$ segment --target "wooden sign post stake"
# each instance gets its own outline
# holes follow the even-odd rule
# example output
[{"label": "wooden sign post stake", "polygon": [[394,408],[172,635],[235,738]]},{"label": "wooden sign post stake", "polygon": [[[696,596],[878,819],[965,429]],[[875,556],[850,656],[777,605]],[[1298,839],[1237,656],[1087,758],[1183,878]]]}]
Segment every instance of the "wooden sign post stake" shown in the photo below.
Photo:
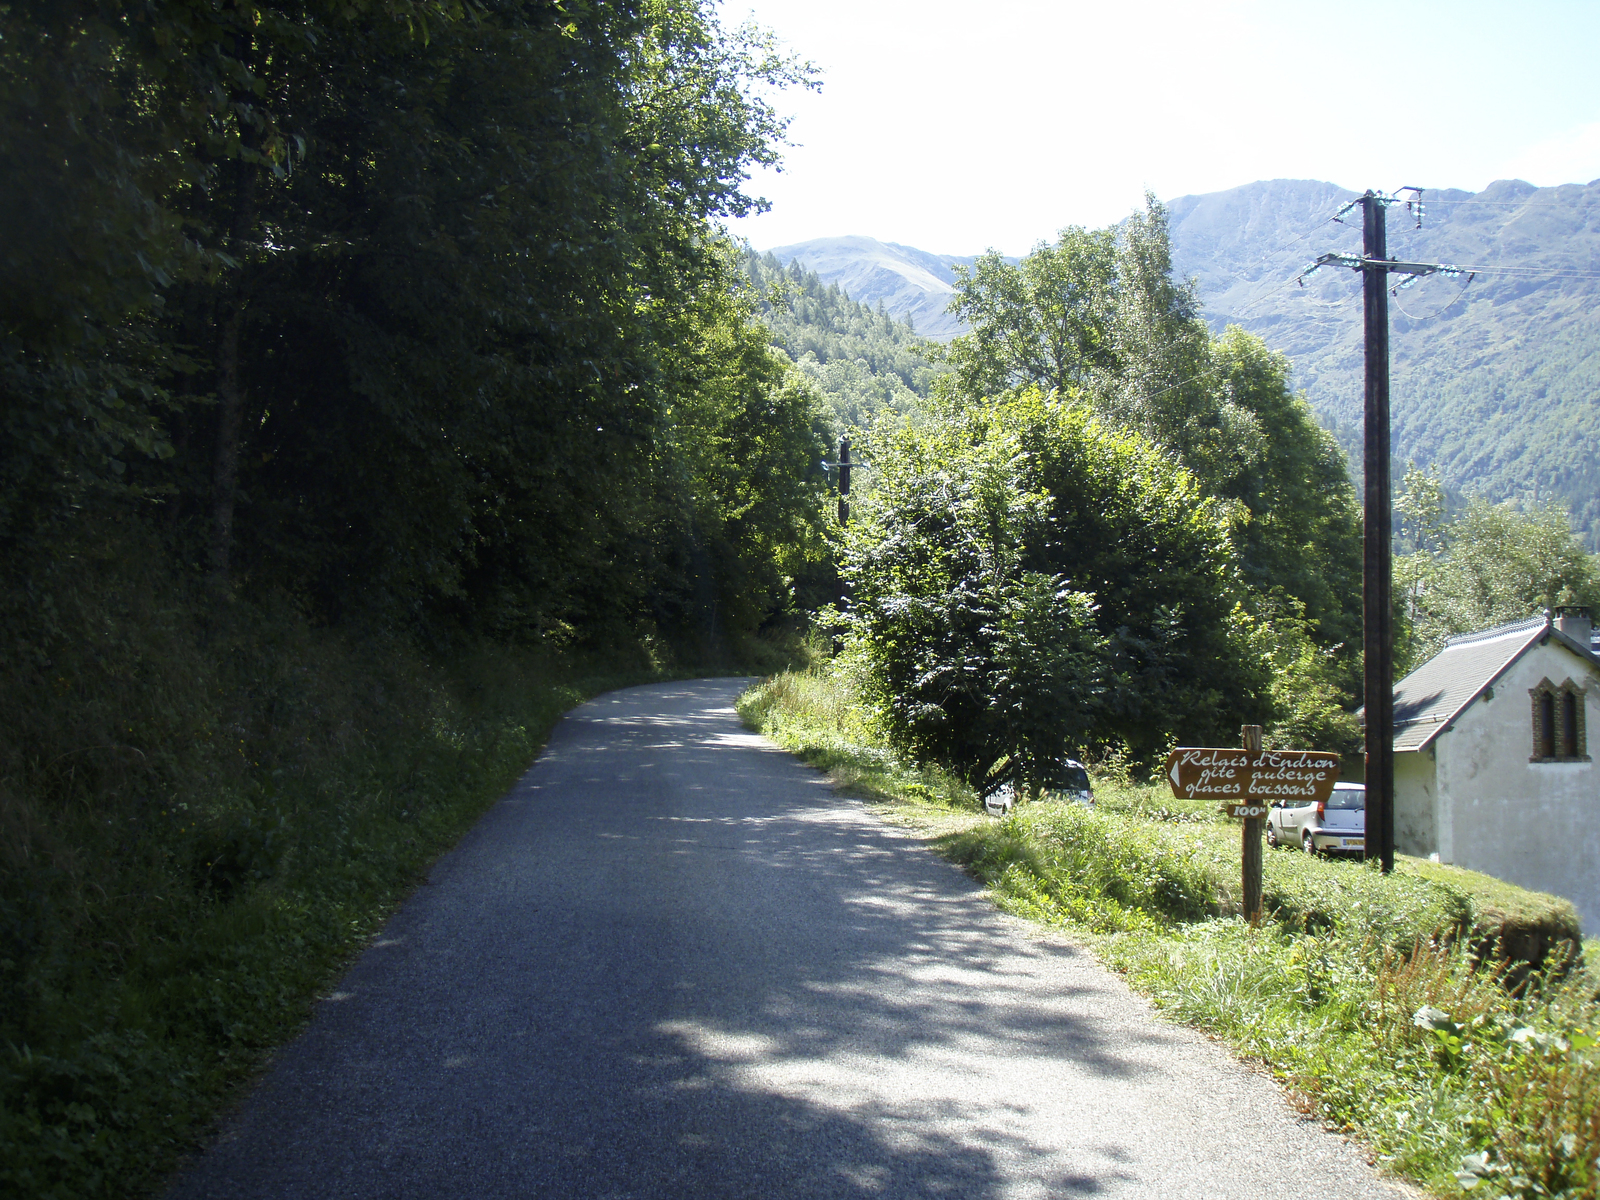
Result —
[{"label": "wooden sign post stake", "polygon": [[[1245,917],[1253,927],[1259,924],[1262,903],[1263,883],[1263,845],[1264,817],[1246,817],[1242,822],[1242,841],[1241,850],[1243,906]],[[1241,729],[1243,750],[1258,755],[1262,750],[1262,727],[1258,725],[1243,725]]]},{"label": "wooden sign post stake", "polygon": [[1263,888],[1263,828],[1273,803],[1325,804],[1334,789],[1340,766],[1339,755],[1303,750],[1262,751],[1262,728],[1258,725],[1241,726],[1242,748],[1175,747],[1168,755],[1165,768],[1174,797],[1186,800],[1215,799],[1225,801],[1221,810],[1232,818],[1241,819],[1242,909],[1253,926],[1260,922]]}]

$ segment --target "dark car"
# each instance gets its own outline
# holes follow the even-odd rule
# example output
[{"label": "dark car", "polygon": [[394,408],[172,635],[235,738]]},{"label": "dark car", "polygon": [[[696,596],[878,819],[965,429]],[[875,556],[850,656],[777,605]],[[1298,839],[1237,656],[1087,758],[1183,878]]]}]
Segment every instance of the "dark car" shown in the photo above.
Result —
[{"label": "dark car", "polygon": [[1266,836],[1270,846],[1296,846],[1308,852],[1364,853],[1365,827],[1365,785],[1353,783],[1337,783],[1331,796],[1323,803],[1277,801],[1273,803],[1267,822]]},{"label": "dark car", "polygon": [[[1094,805],[1092,786],[1086,767],[1076,759],[1066,759],[1045,791],[1057,797],[1088,805]],[[985,798],[985,808],[992,815],[1004,815],[1012,810],[1015,800],[1014,789],[1008,784]]]}]

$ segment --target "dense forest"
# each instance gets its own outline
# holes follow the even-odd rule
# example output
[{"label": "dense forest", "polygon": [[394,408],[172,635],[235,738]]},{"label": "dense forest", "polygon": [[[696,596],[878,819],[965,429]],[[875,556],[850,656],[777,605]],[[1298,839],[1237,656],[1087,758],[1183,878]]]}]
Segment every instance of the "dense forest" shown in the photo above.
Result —
[{"label": "dense forest", "polygon": [[743,265],[753,284],[760,317],[771,330],[773,341],[821,393],[834,437],[847,429],[870,427],[885,408],[912,417],[921,413],[933,382],[942,369],[929,358],[932,348],[908,323],[890,317],[881,304],[876,308],[853,300],[836,285],[824,285],[818,276],[794,261],[786,267],[770,254],[761,256],[746,248]]},{"label": "dense forest", "polygon": [[621,682],[760,654],[756,635],[791,611],[791,579],[821,555],[826,421],[814,389],[774,348],[720,219],[756,208],[744,179],[780,153],[785,124],[765,97],[812,77],[754,29],[726,30],[701,0],[647,0],[601,5],[543,0],[337,0],[250,4],[202,0],[25,0],[0,7],[0,722],[0,1191],[15,1195],[128,1195],[150,1186],[264,1049],[294,1029],[320,982],[437,851],[526,765],[549,718],[599,679]]},{"label": "dense forest", "polygon": [[750,505],[751,479],[783,480],[810,457],[810,417],[733,296],[731,251],[706,234],[710,218],[750,210],[737,185],[747,165],[770,160],[781,123],[740,87],[792,77],[792,69],[750,39],[713,40],[693,5],[608,6],[574,18],[558,5],[406,2],[274,8],[199,4],[12,6],[7,33],[7,172],[4,378],[7,396],[0,525],[14,570],[57,541],[65,523],[113,513],[148,525],[173,560],[206,574],[218,596],[266,584],[297,597],[321,618],[421,627],[444,621],[504,636],[630,636],[647,619],[675,636],[707,625],[705,602],[764,605],[809,504],[798,492]]}]

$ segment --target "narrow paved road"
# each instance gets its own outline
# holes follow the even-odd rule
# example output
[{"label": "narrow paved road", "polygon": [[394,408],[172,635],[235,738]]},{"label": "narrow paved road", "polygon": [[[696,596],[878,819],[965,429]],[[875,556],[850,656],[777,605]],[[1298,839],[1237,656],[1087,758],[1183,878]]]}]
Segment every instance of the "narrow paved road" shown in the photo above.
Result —
[{"label": "narrow paved road", "polygon": [[1291,1114],[1276,1088],[1191,1031],[1165,1024],[1079,949],[1036,936],[999,912],[960,873],[740,725],[731,705],[741,682],[721,679],[612,692],[572,712],[523,781],[432,871],[205,1155],[174,1183],[173,1198],[804,1197],[1394,1197],[1354,1149]]}]

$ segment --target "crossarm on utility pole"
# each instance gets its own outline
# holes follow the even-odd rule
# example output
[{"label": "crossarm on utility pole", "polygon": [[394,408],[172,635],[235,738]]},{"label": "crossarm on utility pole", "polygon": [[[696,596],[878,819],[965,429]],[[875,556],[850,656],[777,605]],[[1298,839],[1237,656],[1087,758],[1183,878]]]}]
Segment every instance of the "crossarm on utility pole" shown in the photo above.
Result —
[{"label": "crossarm on utility pole", "polygon": [[[1390,273],[1410,274],[1423,276],[1449,269],[1437,264],[1428,264],[1404,262],[1389,260],[1382,264]],[[1377,262],[1364,262],[1362,267],[1375,267],[1381,265]]]},{"label": "crossarm on utility pole", "polygon": [[1397,261],[1378,256],[1360,256],[1332,252],[1321,255],[1307,268],[1307,272],[1326,266],[1343,266],[1362,271],[1374,269],[1385,270],[1391,273],[1410,274],[1422,276],[1440,272],[1452,272],[1460,269],[1443,264],[1432,264]]}]

